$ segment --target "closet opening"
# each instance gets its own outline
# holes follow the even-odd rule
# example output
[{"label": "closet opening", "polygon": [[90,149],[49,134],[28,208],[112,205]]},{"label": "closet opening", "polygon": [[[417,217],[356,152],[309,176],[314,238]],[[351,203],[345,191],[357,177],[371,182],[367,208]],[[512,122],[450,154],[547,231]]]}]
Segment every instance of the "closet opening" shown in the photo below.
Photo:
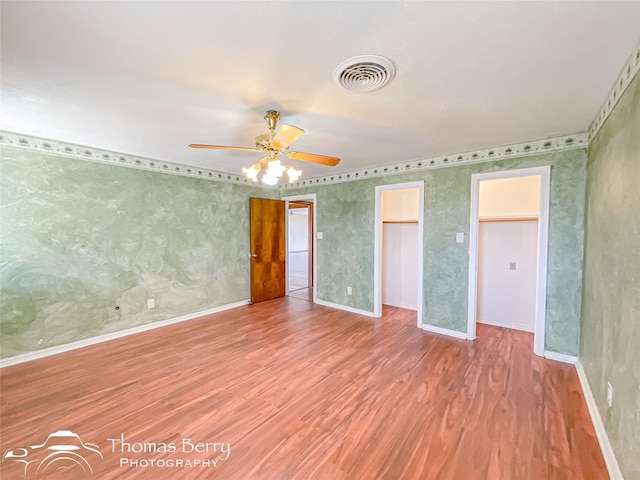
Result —
[{"label": "closet opening", "polygon": [[416,324],[420,327],[422,323],[422,299],[423,219],[423,182],[406,183],[376,187],[376,236],[375,247],[376,255],[374,291],[375,300],[374,316],[379,317],[382,313],[382,304],[416,311]]},{"label": "closet opening", "polygon": [[485,324],[533,333],[534,354],[544,355],[544,340],[546,316],[546,274],[548,231],[549,194],[549,167],[536,168],[472,175],[472,211],[471,218],[468,339],[476,338],[476,324]]}]

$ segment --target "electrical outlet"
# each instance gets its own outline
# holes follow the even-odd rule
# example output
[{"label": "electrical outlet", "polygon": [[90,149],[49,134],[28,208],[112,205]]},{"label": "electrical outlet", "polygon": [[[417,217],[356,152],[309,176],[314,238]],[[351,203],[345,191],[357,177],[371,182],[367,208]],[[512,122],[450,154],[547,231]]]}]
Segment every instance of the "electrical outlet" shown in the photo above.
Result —
[{"label": "electrical outlet", "polygon": [[347,293],[348,295],[352,295],[352,287],[347,287]]},{"label": "electrical outlet", "polygon": [[462,232],[458,233],[456,233],[456,243],[464,243],[464,233]]},{"label": "electrical outlet", "polygon": [[149,298],[147,301],[147,305],[148,309],[152,309],[155,308],[155,300],[153,298]]},{"label": "electrical outlet", "polygon": [[516,270],[516,261],[510,261],[509,264],[509,270]]},{"label": "electrical outlet", "polygon": [[609,407],[612,407],[613,402],[613,398],[614,394],[613,388],[610,382],[607,382],[607,403]]},{"label": "electrical outlet", "polygon": [[323,232],[317,232],[317,239],[323,239]]}]

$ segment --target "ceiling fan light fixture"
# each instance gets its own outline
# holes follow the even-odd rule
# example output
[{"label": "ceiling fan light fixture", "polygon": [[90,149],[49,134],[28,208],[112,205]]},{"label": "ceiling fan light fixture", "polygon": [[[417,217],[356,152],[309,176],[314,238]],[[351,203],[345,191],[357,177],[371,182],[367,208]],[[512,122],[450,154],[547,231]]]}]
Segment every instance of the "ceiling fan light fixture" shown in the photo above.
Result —
[{"label": "ceiling fan light fixture", "polygon": [[257,163],[248,168],[242,168],[243,173],[245,174],[247,178],[248,178],[254,182],[258,182],[257,176],[260,171],[260,165]]},{"label": "ceiling fan light fixture", "polygon": [[277,160],[272,160],[268,162],[268,166],[266,171],[266,175],[272,176],[279,179],[282,175],[287,169],[287,166],[282,165],[279,159],[275,159]]},{"label": "ceiling fan light fixture", "polygon": [[277,184],[279,179],[276,177],[271,175],[266,172],[265,173],[262,177],[261,181],[263,184],[272,186]]},{"label": "ceiling fan light fixture", "polygon": [[274,110],[268,110],[264,117],[271,133],[258,135],[255,139],[256,148],[201,144],[190,144],[189,147],[203,149],[247,151],[256,152],[264,152],[264,157],[250,167],[242,169],[243,174],[250,180],[254,182],[260,181],[267,185],[276,185],[286,171],[290,183],[294,182],[301,176],[302,171],[281,163],[277,155],[281,153],[291,159],[316,163],[329,166],[335,166],[340,162],[340,158],[301,152],[289,152],[288,150],[292,143],[305,133],[303,129],[289,124],[284,124],[276,131],[280,113]]},{"label": "ceiling fan light fixture", "polygon": [[289,167],[286,172],[289,178],[289,183],[293,183],[301,176],[302,172],[301,170],[297,170],[292,167]]},{"label": "ceiling fan light fixture", "polygon": [[261,182],[266,185],[276,185],[284,173],[286,172],[290,183],[295,182],[303,172],[301,170],[297,170],[290,166],[281,163],[281,161],[276,157],[276,159],[265,156],[258,162],[248,168],[242,168],[242,172],[246,177],[254,182],[258,182],[258,178],[261,172],[262,172],[260,179]]}]

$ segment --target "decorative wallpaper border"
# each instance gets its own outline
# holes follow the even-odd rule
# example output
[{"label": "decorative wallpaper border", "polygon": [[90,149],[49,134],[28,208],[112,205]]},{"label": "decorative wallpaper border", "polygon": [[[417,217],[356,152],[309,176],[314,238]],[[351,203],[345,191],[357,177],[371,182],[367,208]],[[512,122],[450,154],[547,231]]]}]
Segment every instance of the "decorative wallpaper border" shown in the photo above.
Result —
[{"label": "decorative wallpaper border", "polygon": [[4,131],[0,131],[0,146],[7,146],[42,152],[55,155],[75,158],[93,162],[103,163],[176,175],[193,177],[216,181],[227,182],[252,186],[253,183],[241,175],[235,175],[208,169],[168,162],[74,144]]},{"label": "decorative wallpaper border", "polygon": [[321,177],[316,177],[299,181],[292,184],[283,184],[277,186],[282,189],[291,189],[324,184],[338,183],[403,173],[410,171],[430,169],[469,164],[480,163],[508,158],[520,157],[534,155],[546,152],[588,147],[588,132],[581,132],[571,135],[564,135],[533,141],[506,145],[425,159],[416,160],[383,166],[367,168],[349,172]]},{"label": "decorative wallpaper border", "polygon": [[593,139],[612,111],[633,79],[640,69],[640,41],[634,50],[627,60],[616,81],[606,101],[600,109],[596,117],[589,128],[589,141]]},{"label": "decorative wallpaper border", "polygon": [[245,185],[255,188],[268,188],[291,189],[324,184],[339,183],[414,171],[490,161],[507,158],[527,156],[546,152],[587,147],[589,138],[587,132],[559,136],[454,154],[356,170],[332,175],[301,180],[292,184],[280,184],[273,187],[267,187],[250,181],[241,175],[235,175],[202,168],[167,162],[89,147],[9,132],[0,131],[0,146],[9,146],[61,156],[71,157],[93,162],[104,163],[170,174]]}]

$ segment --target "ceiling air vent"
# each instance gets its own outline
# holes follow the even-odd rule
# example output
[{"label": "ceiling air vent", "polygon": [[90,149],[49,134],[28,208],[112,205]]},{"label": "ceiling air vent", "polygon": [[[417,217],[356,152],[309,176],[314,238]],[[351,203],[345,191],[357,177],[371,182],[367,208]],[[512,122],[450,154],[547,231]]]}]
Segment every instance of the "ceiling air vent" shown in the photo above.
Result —
[{"label": "ceiling air vent", "polygon": [[395,68],[391,60],[381,56],[371,55],[364,55],[351,58],[341,63],[334,71],[334,79],[338,85],[350,91],[363,92],[372,91],[381,88],[393,79],[396,73]]}]

